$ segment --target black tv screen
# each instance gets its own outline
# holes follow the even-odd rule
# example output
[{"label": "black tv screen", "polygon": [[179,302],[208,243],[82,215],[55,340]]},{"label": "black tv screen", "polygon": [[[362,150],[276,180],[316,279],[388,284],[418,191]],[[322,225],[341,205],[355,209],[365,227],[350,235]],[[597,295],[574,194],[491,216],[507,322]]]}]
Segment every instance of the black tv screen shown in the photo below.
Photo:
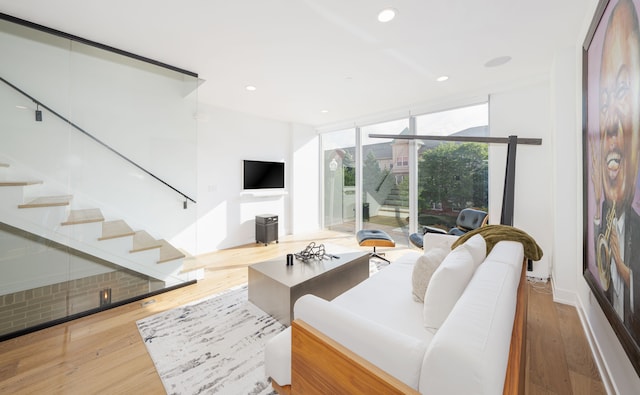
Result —
[{"label": "black tv screen", "polygon": [[243,160],[243,187],[245,190],[258,189],[284,188],[285,178],[284,162],[273,162],[249,160]]}]

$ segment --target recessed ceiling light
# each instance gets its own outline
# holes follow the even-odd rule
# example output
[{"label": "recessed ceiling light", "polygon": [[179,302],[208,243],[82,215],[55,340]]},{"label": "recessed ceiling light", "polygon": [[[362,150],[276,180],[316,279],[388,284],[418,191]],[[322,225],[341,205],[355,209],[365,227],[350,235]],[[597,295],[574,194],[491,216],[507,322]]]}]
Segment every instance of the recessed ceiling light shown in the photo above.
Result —
[{"label": "recessed ceiling light", "polygon": [[255,86],[251,85],[248,85],[244,88],[248,91],[255,91],[257,88]]},{"label": "recessed ceiling light", "polygon": [[22,105],[17,105],[15,106],[17,109],[26,110],[27,108],[27,107]]},{"label": "recessed ceiling light", "polygon": [[323,113],[328,113],[329,111],[325,109],[324,109],[319,112]]},{"label": "recessed ceiling light", "polygon": [[378,17],[378,21],[385,23],[390,21],[394,19],[397,14],[397,10],[392,8],[386,8],[379,12]]},{"label": "recessed ceiling light", "polygon": [[507,63],[511,60],[511,56],[499,56],[501,57],[497,57],[490,60],[483,65],[486,67],[497,67],[503,65]]},{"label": "recessed ceiling light", "polygon": [[447,76],[441,76],[436,79],[437,82],[442,82],[447,80],[450,78]]}]

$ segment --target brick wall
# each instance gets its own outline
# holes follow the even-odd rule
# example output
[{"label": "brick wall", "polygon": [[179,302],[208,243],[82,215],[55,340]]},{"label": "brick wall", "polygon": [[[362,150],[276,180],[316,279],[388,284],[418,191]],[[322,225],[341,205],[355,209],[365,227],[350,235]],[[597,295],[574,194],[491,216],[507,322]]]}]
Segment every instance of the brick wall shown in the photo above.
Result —
[{"label": "brick wall", "polygon": [[150,292],[152,286],[149,278],[126,272],[116,271],[112,272],[70,281],[50,285],[0,296],[0,335],[13,332],[95,308],[100,306],[99,291],[110,287],[112,291],[111,299],[112,303]]}]

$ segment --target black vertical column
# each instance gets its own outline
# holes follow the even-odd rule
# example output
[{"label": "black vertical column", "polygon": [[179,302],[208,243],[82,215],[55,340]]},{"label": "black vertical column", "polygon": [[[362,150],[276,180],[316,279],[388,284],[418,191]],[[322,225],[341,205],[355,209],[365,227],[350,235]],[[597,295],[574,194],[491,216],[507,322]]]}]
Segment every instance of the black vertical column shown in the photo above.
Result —
[{"label": "black vertical column", "polygon": [[504,186],[501,217],[500,224],[513,226],[514,204],[515,177],[516,161],[517,136],[511,135],[509,137]]}]

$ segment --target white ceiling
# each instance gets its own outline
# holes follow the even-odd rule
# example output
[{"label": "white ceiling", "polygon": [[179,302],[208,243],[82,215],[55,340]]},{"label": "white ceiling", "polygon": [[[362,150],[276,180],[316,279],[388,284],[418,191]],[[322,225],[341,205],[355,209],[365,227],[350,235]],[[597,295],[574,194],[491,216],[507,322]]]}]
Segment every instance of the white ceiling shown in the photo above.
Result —
[{"label": "white ceiling", "polygon": [[[206,81],[199,89],[200,102],[272,119],[320,126],[353,120],[380,112],[401,111],[472,95],[486,95],[508,86],[540,78],[550,71],[554,54],[579,42],[584,17],[590,1],[584,0],[182,0],[120,0],[98,1],[76,0],[0,0],[0,12],[108,45],[197,73]],[[390,6],[398,10],[398,17],[384,25],[376,20],[378,11]],[[486,62],[500,56],[511,56],[512,60],[503,66],[492,68],[483,67]],[[450,76],[447,82],[435,82],[440,75]],[[256,92],[245,91],[247,85],[257,86]]]}]

